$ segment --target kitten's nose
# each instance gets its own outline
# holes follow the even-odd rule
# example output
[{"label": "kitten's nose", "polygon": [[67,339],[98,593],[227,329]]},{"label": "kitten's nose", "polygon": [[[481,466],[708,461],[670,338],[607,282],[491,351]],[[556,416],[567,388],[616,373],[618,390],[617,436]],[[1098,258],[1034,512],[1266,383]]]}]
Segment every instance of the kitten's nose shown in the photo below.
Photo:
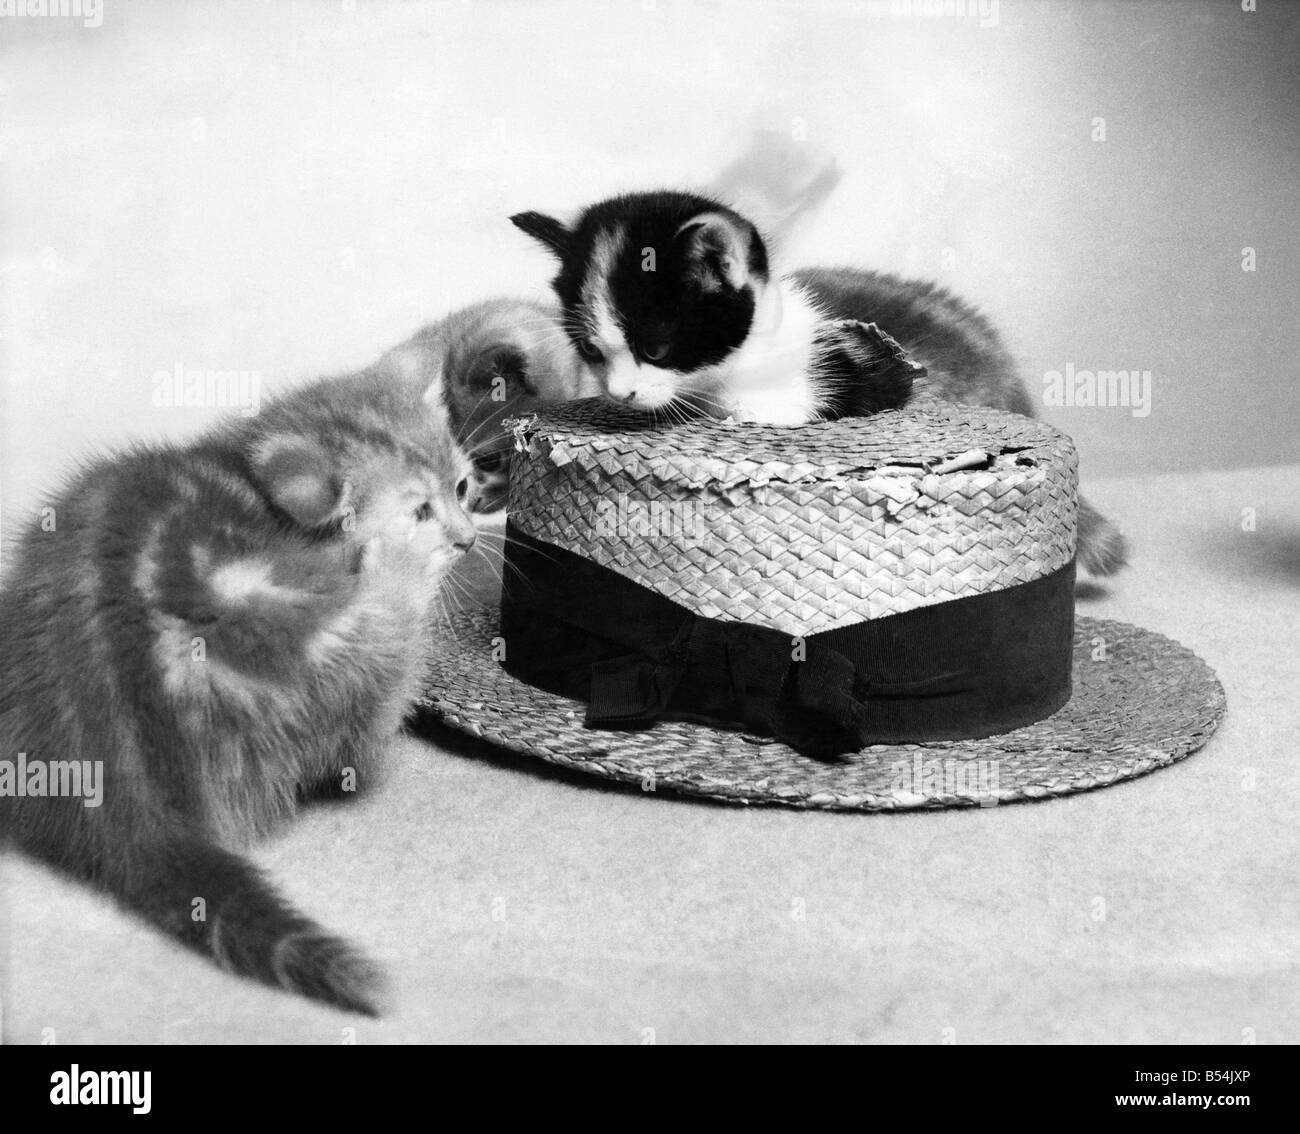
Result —
[{"label": "kitten's nose", "polygon": [[450,543],[459,552],[466,552],[475,545],[477,533],[471,518],[458,506],[446,523],[445,530]]},{"label": "kitten's nose", "polygon": [[635,400],[636,396],[636,391],[634,390],[629,392],[623,396],[622,401],[627,402],[631,402]]}]

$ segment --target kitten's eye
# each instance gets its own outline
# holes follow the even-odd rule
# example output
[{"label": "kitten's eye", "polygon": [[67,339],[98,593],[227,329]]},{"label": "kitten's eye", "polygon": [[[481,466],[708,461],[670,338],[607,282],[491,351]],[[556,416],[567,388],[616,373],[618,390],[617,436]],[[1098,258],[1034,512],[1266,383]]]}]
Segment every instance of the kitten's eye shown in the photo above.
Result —
[{"label": "kitten's eye", "polygon": [[462,478],[456,487],[456,491],[457,501],[463,505],[469,495],[469,482],[467,478]]},{"label": "kitten's eye", "polygon": [[666,358],[670,349],[668,343],[641,344],[640,352],[647,361],[654,362],[659,362]]},{"label": "kitten's eye", "polygon": [[417,522],[426,522],[432,518],[433,514],[433,510],[431,504],[426,500],[416,508],[414,514]]},{"label": "kitten's eye", "polygon": [[495,473],[504,469],[508,460],[508,455],[501,451],[476,454],[473,460],[474,465],[479,471],[487,473]]},{"label": "kitten's eye", "polygon": [[579,338],[576,344],[579,354],[588,361],[594,363],[600,363],[604,361],[604,355],[600,348],[592,341],[586,338]]}]

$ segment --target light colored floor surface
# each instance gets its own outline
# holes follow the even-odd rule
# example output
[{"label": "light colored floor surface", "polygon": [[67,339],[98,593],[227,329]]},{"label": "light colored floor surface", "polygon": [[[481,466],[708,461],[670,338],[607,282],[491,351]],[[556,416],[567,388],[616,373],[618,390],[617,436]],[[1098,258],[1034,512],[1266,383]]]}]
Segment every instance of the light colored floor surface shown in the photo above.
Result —
[{"label": "light colored floor surface", "polygon": [[[1088,495],[1131,534],[1135,562],[1104,595],[1082,601],[1081,612],[1140,623],[1191,646],[1217,670],[1229,695],[1228,717],[1208,747],[1177,766],[1113,788],[1041,803],[925,814],[847,815],[727,807],[613,788],[510,756],[490,758],[408,736],[394,745],[387,785],[364,800],[315,810],[256,857],[299,905],[382,960],[392,974],[394,1012],[381,1022],[361,1021],[225,975],[78,887],[18,857],[0,859],[0,901],[6,914],[3,1027],[10,1042],[326,1043],[415,1041],[692,1042],[1043,1042],[1268,1043],[1300,1041],[1297,797],[1300,769],[1296,690],[1300,688],[1300,466],[1089,482]],[[1255,509],[1255,531],[1242,531],[1244,508]]]}]

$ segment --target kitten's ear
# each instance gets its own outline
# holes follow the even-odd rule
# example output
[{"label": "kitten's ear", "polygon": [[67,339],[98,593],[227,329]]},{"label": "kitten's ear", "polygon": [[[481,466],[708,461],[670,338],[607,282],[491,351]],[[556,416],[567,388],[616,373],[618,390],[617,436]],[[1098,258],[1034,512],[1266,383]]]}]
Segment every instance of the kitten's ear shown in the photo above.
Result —
[{"label": "kitten's ear", "polygon": [[510,219],[511,223],[521,230],[539,241],[561,260],[568,254],[572,235],[565,225],[557,219],[537,212],[530,211],[513,215]]},{"label": "kitten's ear", "polygon": [[394,377],[419,389],[423,400],[428,406],[440,405],[447,359],[446,344],[439,340],[434,342],[413,341],[393,349],[381,357],[377,365],[382,374]]},{"label": "kitten's ear", "polygon": [[755,228],[747,222],[720,212],[706,212],[698,215],[679,227],[674,239],[685,244],[686,256],[705,290],[719,290],[723,285],[738,290],[755,277],[765,281],[767,274],[766,252]]},{"label": "kitten's ear", "polygon": [[260,443],[253,454],[253,468],[256,478],[273,503],[305,528],[316,529],[341,520],[349,510],[352,494],[351,484],[340,474],[330,453],[316,441],[296,435],[273,435]]},{"label": "kitten's ear", "polygon": [[534,395],[538,392],[529,377],[529,360],[525,352],[510,344],[495,344],[479,351],[452,379],[466,394],[502,403],[524,395]]}]

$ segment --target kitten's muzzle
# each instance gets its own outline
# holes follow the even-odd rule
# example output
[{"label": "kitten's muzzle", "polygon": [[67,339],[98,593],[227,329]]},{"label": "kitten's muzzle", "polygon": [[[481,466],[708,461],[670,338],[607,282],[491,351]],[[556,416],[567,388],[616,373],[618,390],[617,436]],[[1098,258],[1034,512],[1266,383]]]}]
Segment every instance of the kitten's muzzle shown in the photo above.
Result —
[{"label": "kitten's muzzle", "polygon": [[468,552],[476,543],[477,532],[469,515],[462,508],[458,507],[444,518],[444,535],[451,547],[461,554]]}]

